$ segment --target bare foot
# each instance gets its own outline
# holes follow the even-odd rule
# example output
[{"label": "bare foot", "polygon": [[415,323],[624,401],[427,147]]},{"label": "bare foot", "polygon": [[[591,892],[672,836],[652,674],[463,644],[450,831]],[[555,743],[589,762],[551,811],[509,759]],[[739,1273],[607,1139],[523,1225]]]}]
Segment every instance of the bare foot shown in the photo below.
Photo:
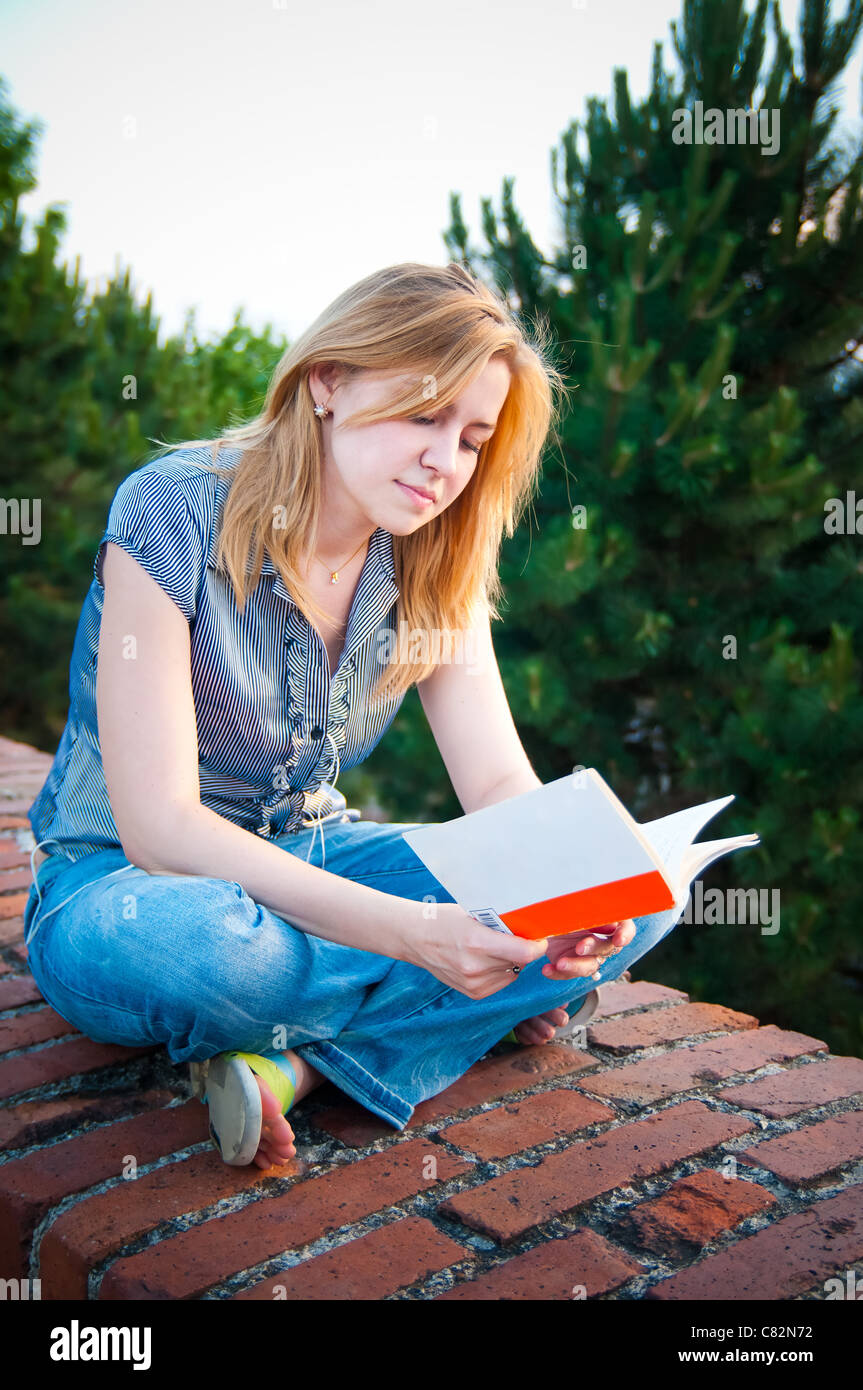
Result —
[{"label": "bare foot", "polygon": [[[286,1117],[282,1114],[279,1102],[267,1084],[255,1074],[262,1101],[262,1123],[260,1144],[253,1161],[261,1170],[288,1163],[296,1154],[293,1130]],[[283,1054],[293,1065],[297,1080],[295,1104],[306,1094],[324,1081],[324,1077],[290,1049]]]},{"label": "bare foot", "polygon": [[518,1024],[514,1031],[519,1042],[528,1045],[544,1044],[552,1040],[556,1028],[561,1026],[567,1022],[570,1017],[564,1008],[560,1007],[533,1017]]}]

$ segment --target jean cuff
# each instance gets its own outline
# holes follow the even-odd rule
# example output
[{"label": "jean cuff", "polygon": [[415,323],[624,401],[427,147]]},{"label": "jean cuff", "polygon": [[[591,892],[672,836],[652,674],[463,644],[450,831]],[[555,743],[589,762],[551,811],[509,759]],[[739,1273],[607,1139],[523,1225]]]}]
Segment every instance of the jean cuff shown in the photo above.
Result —
[{"label": "jean cuff", "polygon": [[411,1118],[414,1107],[383,1084],[340,1048],[329,1041],[317,1041],[297,1046],[294,1050],[337,1086],[357,1100],[360,1104],[385,1120],[399,1130],[404,1129]]}]

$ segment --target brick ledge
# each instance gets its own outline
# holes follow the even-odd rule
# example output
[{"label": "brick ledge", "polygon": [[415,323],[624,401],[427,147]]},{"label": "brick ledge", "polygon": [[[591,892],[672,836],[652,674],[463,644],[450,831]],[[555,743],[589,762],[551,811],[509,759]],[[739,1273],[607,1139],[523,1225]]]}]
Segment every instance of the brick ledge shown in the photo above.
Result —
[{"label": "brick ledge", "polygon": [[[40,1279],[42,1300],[361,1299],[824,1300],[835,1280],[863,1279],[863,1059],[830,1055],[825,1043],[645,980],[608,985],[582,1046],[496,1047],[446,1091],[418,1106],[409,1128],[398,1133],[326,1082],[292,1113],[298,1158],[281,1170],[229,1169],[208,1143],[205,1108],[190,1096],[184,1068],[172,1065],[163,1049],[112,1048],[86,1039],[46,1005],[26,967],[22,914],[29,888],[32,835],[25,815],[51,764],[50,755],[0,737],[0,1278]],[[123,1172],[132,1153],[138,1166],[133,1183]]]}]

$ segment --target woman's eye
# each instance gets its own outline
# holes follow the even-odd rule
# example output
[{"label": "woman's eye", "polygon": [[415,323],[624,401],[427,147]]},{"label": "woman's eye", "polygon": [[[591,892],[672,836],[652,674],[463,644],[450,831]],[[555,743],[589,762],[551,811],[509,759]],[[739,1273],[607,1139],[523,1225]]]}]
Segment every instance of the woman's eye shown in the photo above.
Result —
[{"label": "woman's eye", "polygon": [[[482,446],[473,446],[466,441],[462,441],[462,447],[467,449],[476,455],[479,453]],[[414,422],[422,424],[434,424],[435,420],[425,417],[414,417]]]}]

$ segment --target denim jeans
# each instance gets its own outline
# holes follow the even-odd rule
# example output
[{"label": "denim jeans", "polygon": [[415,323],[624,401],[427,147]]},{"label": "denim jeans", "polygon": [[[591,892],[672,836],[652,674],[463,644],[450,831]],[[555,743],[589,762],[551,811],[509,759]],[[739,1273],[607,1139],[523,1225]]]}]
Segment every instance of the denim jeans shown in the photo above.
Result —
[{"label": "denim jeans", "polygon": [[[350,1097],[401,1131],[418,1103],[446,1089],[520,1021],[560,1006],[577,1005],[598,983],[590,977],[554,981],[541,974],[548,957],[539,957],[487,998],[473,1000],[417,965],[313,936],[257,902],[236,882],[202,876],[152,874],[131,864],[119,848],[91,854],[76,862],[54,853],[41,862],[23,914],[29,966],[42,995],[60,1015],[91,1039],[128,1046],[163,1045],[174,1063],[205,1059],[230,1048],[271,1055],[290,1047]],[[325,869],[383,892],[418,901],[454,902],[401,837],[418,824],[356,821],[333,822],[325,828]],[[685,899],[672,909],[637,919],[635,939],[602,967],[599,982],[617,978],[671,931],[684,911]],[[321,868],[320,833],[310,827],[269,841]]]}]

